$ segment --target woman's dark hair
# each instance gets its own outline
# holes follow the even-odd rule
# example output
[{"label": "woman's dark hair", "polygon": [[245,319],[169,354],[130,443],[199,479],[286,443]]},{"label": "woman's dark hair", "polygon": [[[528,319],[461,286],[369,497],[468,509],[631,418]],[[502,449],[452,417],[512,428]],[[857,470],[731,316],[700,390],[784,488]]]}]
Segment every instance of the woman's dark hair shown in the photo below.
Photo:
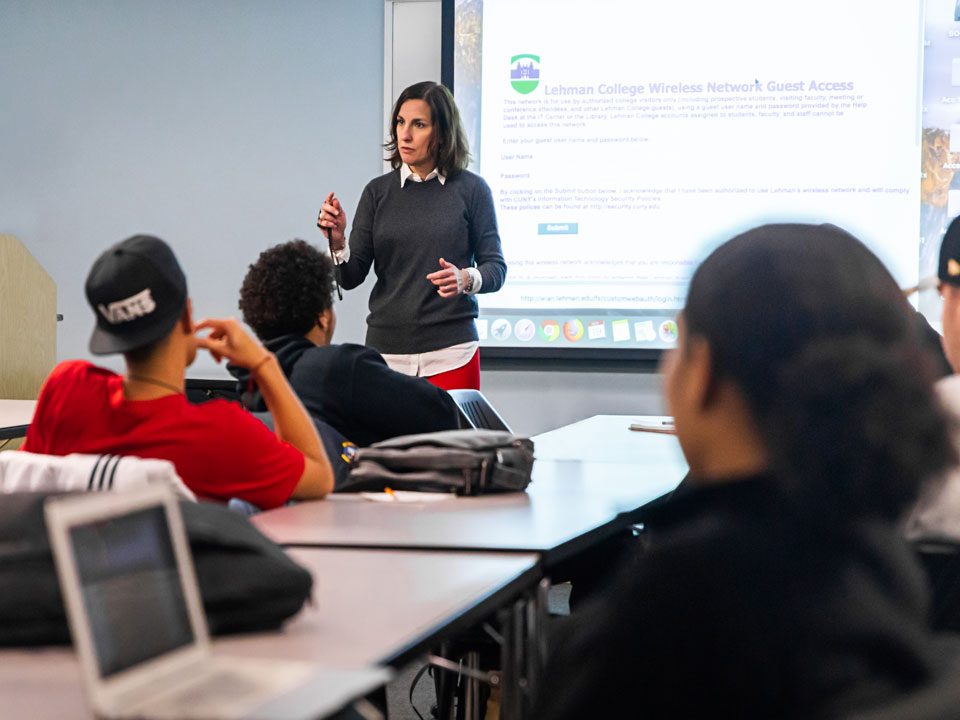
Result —
[{"label": "woman's dark hair", "polygon": [[392,168],[397,170],[403,163],[398,149],[397,120],[401,107],[407,100],[416,99],[423,100],[430,108],[433,127],[432,143],[436,157],[436,165],[438,172],[449,177],[468,167],[470,155],[466,136],[454,98],[446,87],[431,81],[424,81],[407,87],[399,96],[393,108],[390,126],[390,141],[384,145]]},{"label": "woman's dark hair", "polygon": [[783,483],[784,494],[798,509],[823,514],[898,517],[925,481],[957,461],[949,435],[950,425],[933,394],[933,369],[928,354],[920,348],[914,323],[916,315],[883,265],[861,242],[835,225],[764,225],[741,235],[720,246],[698,268],[691,281],[684,316],[689,337],[701,336],[709,343],[715,375],[733,382],[742,391],[770,453],[773,476]]},{"label": "woman's dark hair", "polygon": [[303,240],[297,239],[263,251],[256,262],[250,266],[241,286],[239,305],[244,320],[263,341],[290,334],[304,335],[316,325],[320,314],[332,306],[333,280],[333,264],[330,258]]}]

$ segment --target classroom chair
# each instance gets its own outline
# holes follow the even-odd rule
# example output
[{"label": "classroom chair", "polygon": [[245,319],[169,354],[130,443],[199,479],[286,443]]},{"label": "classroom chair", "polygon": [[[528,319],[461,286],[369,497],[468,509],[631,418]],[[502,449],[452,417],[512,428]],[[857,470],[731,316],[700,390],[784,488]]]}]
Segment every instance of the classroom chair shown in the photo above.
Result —
[{"label": "classroom chair", "polygon": [[500,430],[512,432],[508,426],[502,418],[482,394],[478,390],[470,389],[456,389],[448,391],[460,410],[461,414],[461,426],[484,429]]},{"label": "classroom chair", "polygon": [[0,493],[25,492],[86,491],[122,491],[153,484],[170,484],[180,497],[193,501],[197,498],[177,474],[173,464],[167,460],[145,459],[133,456],[74,454],[55,456],[20,451],[0,454]]}]

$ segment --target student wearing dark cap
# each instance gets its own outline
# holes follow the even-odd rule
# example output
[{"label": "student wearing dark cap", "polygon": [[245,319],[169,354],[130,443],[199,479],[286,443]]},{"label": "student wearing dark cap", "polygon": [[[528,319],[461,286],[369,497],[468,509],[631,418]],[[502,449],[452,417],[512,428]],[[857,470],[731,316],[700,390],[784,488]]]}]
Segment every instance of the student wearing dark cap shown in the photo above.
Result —
[{"label": "student wearing dark cap", "polygon": [[943,302],[942,324],[943,334],[943,346],[948,360],[955,373],[960,371],[960,218],[955,218],[947,229],[941,245],[938,269],[938,286]]},{"label": "student wearing dark cap", "polygon": [[[122,376],[79,359],[62,362],[52,372],[41,391],[23,450],[54,455],[77,453],[128,455],[172,461],[184,483],[201,498],[223,501],[238,497],[262,509],[280,506],[290,499],[321,498],[333,489],[333,472],[313,423],[287,381],[274,355],[248,335],[234,319],[208,319],[194,325],[185,277],[171,249],[159,238],[141,235],[117,243],[98,258],[86,281],[86,295],[97,319],[89,350],[96,355],[123,353],[127,371]],[[274,419],[276,434],[237,405],[219,399],[197,405],[188,402],[184,393],[186,368],[194,361],[198,347],[247,370],[257,384]],[[197,337],[196,332],[209,329],[207,336]]]},{"label": "student wearing dark cap", "polygon": [[[275,355],[294,389],[310,413],[336,429],[351,441],[362,446],[399,435],[454,429],[459,428],[459,411],[449,393],[425,380],[392,370],[376,350],[354,344],[331,344],[336,322],[333,306],[333,264],[329,257],[302,240],[296,240],[265,250],[249,269],[241,288],[239,304],[244,320]],[[256,388],[247,391],[248,369],[230,366],[229,370],[237,377],[245,406],[252,411],[266,410],[263,394]]]},{"label": "student wearing dark cap", "polygon": [[[960,541],[960,470],[955,468],[927,484],[918,502],[907,520],[905,530],[911,539],[938,539],[949,538]],[[941,245],[936,283],[943,301],[942,322],[942,347],[953,373],[960,373],[960,218],[955,218],[946,231]],[[954,419],[954,441],[960,448],[960,374],[950,374],[937,382],[936,391],[943,406]]]}]

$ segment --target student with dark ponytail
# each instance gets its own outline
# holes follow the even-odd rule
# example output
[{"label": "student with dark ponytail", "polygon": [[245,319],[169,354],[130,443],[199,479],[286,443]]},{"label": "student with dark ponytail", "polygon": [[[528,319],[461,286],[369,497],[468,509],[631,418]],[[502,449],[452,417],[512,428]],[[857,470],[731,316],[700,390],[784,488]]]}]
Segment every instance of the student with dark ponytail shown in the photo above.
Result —
[{"label": "student with dark ponytail", "polygon": [[933,394],[929,356],[917,345],[914,315],[885,267],[856,238],[833,226],[769,225],[742,234],[715,250],[694,274],[681,318],[678,346],[664,361],[665,393],[691,473],[687,491],[649,513],[650,551],[580,614],[576,632],[563,635],[549,662],[534,718],[630,717],[803,718],[836,716],[886,702],[928,680],[932,672],[924,579],[896,524],[925,480],[957,462],[944,418]]}]

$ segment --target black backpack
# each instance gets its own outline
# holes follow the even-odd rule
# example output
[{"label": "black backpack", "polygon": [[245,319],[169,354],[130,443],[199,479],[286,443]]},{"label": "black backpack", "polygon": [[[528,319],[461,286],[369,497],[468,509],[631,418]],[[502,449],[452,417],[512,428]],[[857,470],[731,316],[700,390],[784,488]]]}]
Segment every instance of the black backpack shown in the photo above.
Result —
[{"label": "black backpack", "polygon": [[[206,616],[211,634],[219,634],[276,629],[288,618],[298,612],[310,595],[313,581],[310,573],[290,559],[283,550],[252,526],[248,519],[216,504],[181,501],[180,505],[193,557]],[[44,520],[43,505],[50,493],[14,493],[0,496],[0,646],[70,644],[70,636]]]}]

